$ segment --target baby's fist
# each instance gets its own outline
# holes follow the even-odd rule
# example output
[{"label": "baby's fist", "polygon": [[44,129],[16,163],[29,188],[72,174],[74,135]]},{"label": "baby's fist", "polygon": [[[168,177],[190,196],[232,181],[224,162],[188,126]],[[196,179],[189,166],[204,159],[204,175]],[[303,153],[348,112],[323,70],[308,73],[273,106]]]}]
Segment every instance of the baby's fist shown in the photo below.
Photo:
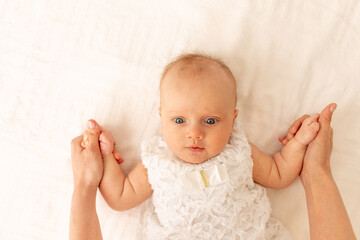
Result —
[{"label": "baby's fist", "polygon": [[115,143],[113,138],[111,134],[112,133],[106,132],[108,131],[104,131],[100,134],[99,138],[100,144],[100,148],[103,159],[113,154],[114,148]]},{"label": "baby's fist", "polygon": [[320,124],[318,123],[318,119],[320,115],[317,113],[316,113],[305,119],[302,124],[295,136],[295,139],[299,142],[304,145],[308,145],[316,136],[320,128]]}]

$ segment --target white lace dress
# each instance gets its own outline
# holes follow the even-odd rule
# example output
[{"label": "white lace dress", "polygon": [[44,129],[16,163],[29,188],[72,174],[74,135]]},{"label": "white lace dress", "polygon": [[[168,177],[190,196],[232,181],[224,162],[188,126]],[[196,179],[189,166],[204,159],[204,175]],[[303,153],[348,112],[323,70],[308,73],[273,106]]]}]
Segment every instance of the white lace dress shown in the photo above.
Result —
[{"label": "white lace dress", "polygon": [[[242,239],[247,240],[256,239],[291,239],[290,235],[279,221],[270,217],[271,206],[264,188],[253,182],[252,175],[253,163],[251,157],[251,150],[244,133],[240,130],[231,135],[229,142],[220,154],[200,164],[193,164],[187,163],[176,157],[168,147],[161,137],[157,136],[153,140],[142,143],[142,161],[148,172],[148,178],[153,190],[153,194],[149,200],[149,210],[144,214],[142,228],[139,234],[139,239]],[[201,189],[188,191],[184,186],[181,176],[189,172],[210,168],[215,165],[226,165],[228,181]]]}]

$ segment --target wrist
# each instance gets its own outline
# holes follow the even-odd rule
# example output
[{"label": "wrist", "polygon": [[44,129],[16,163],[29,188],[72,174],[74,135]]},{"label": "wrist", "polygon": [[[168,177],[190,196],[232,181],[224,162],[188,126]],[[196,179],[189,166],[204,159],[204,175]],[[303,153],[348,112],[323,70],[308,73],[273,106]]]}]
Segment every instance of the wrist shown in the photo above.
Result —
[{"label": "wrist", "polygon": [[299,148],[304,149],[306,149],[308,145],[301,142],[296,136],[296,134],[293,138],[294,142],[294,144],[296,144]]},{"label": "wrist", "polygon": [[110,158],[112,155],[113,157],[113,150],[109,151],[106,151],[106,152],[102,150],[101,153],[102,153],[102,157],[104,160]]},{"label": "wrist", "polygon": [[115,160],[115,157],[113,153],[112,152],[109,154],[103,155],[103,159],[104,161]]},{"label": "wrist", "polygon": [[333,180],[333,177],[331,171],[327,169],[321,168],[320,167],[315,170],[317,171],[307,172],[302,172],[300,178],[301,181],[305,190],[308,186],[309,187],[314,184],[329,180]]},{"label": "wrist", "polygon": [[78,193],[84,195],[90,195],[95,193],[96,194],[98,186],[92,184],[82,183],[75,183],[74,186],[73,192],[76,193]]}]

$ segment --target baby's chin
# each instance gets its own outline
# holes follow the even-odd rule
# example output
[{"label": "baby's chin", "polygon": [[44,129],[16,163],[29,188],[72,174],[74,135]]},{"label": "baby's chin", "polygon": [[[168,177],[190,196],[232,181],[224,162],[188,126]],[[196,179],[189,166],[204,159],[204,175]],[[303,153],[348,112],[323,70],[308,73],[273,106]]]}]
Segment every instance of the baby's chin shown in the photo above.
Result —
[{"label": "baby's chin", "polygon": [[191,155],[193,156],[188,156],[176,155],[179,159],[187,163],[194,164],[200,164],[218,155],[220,153],[216,153],[216,154],[207,155],[201,156],[201,154],[198,154],[198,156],[195,154]]},{"label": "baby's chin", "polygon": [[208,160],[209,159],[186,159],[178,157],[178,158],[187,163],[194,164],[200,164]]}]

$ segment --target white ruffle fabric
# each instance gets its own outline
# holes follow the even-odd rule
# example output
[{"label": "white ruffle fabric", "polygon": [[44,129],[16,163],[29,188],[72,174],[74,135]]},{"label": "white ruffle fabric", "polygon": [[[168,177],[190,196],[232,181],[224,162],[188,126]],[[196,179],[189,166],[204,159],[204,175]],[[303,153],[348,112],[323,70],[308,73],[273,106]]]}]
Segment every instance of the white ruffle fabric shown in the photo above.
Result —
[{"label": "white ruffle fabric", "polygon": [[[250,146],[243,131],[238,129],[231,136],[224,150],[218,155],[200,164],[190,164],[176,157],[161,137],[157,136],[148,141],[142,143],[142,161],[148,172],[148,179],[154,192],[148,202],[148,210],[144,213],[142,228],[139,232],[139,239],[242,239],[250,240],[291,239],[290,235],[280,221],[270,217],[271,207],[265,188],[255,183],[252,178],[252,169],[253,165]],[[187,172],[204,169],[217,164],[225,164],[229,177],[229,181],[202,189],[190,191],[185,189],[180,177]]]}]

